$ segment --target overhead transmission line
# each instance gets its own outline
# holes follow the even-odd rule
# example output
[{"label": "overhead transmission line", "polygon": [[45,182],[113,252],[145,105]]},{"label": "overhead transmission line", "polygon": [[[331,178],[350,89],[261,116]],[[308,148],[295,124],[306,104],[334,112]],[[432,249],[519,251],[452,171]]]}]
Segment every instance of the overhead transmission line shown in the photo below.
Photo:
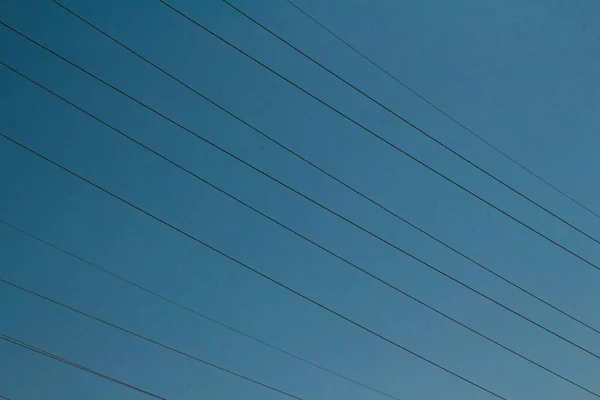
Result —
[{"label": "overhead transmission line", "polygon": [[260,339],[211,317],[157,292],[147,288],[135,282],[90,261],[54,244],[8,222],[0,219],[0,223],[5,225],[66,255],[84,264],[140,290],[176,307],[232,332],[299,361],[354,384],[381,395],[396,400],[400,400],[399,398],[379,390],[373,387],[341,374],[320,365]]},{"label": "overhead transmission line", "polygon": [[[376,280],[420,305],[447,319],[474,334],[539,368],[597,397],[600,395],[531,359],[452,317],[386,281],[371,273],[334,252],[315,242],[251,206],[243,201],[176,163],[139,142],[77,106],[73,106],[82,112],[118,133],[144,149],[221,193],[297,236],[361,272],[371,278]],[[319,366],[280,349],[263,342],[195,311],[142,286],[133,282],[69,252],[21,229],[0,219],[0,222],[22,233],[72,257],[86,264],[155,296],[217,324],[268,346],[307,363],[364,387],[384,395],[395,399],[395,397]],[[65,101],[58,95],[36,82],[32,81],[52,94]]]},{"label": "overhead transmission line", "polygon": [[[422,306],[445,318],[491,343],[571,384],[596,396],[600,396],[581,385],[557,373],[510,348],[443,312],[374,274],[334,252],[284,224],[217,186],[167,157],[147,146],[101,119],[59,95],[53,91],[9,66],[5,66],[29,81],[93,119],[112,130],[133,143],[185,173],[247,208],[272,222],[298,237],[362,273]],[[555,333],[544,326],[522,315],[484,295],[484,297],[540,328],[586,352],[600,359],[599,356]],[[423,264],[422,259],[414,258]]]},{"label": "overhead transmission line", "polygon": [[302,14],[311,20],[354,52],[390,78],[426,103],[440,113],[459,126],[471,135],[522,169],[566,198],[598,218],[600,218],[599,214],[583,204],[529,168],[496,146],[479,134],[472,130],[421,94],[377,63],[340,36],[299,6],[290,0],[285,0]]},{"label": "overhead transmission line", "polygon": [[197,243],[209,249],[240,266],[253,273],[260,276],[278,286],[311,303],[317,307],[351,324],[401,350],[459,379],[464,382],[500,399],[507,400],[507,399],[467,378],[416,352],[350,318],[319,302],[291,287],[261,272],[248,264],[243,262],[174,225],[127,200],[53,160],[1,132],[0,136],[10,142],[53,165],[74,177],[94,187],[109,196],[123,203],[167,227],[179,233]]},{"label": "overhead transmission line", "polygon": [[329,74],[386,111],[432,141],[492,179],[527,201],[539,208],[549,215],[557,219],[571,228],[600,245],[600,241],[595,238],[529,197],[509,184],[505,182],[477,164],[450,147],[423,129],[420,128],[367,93],[339,75],[331,69],[327,67],[255,19],[237,7],[227,0],[221,0],[227,5],[239,14],[243,16],[281,42],[316,65]]},{"label": "overhead transmission line", "polygon": [[[109,87],[152,112],[232,158],[252,169],[269,179],[311,202],[326,211],[334,215],[378,240],[412,258],[427,267],[471,291],[481,296],[512,313],[564,340],[566,339],[547,329],[526,317],[518,313],[431,265],[425,262],[406,251],[311,198],[246,161],[222,148],[193,131],[95,75],[38,42],[0,21],[0,23],[21,36],[103,84]],[[264,137],[270,140],[292,154],[371,202],[406,223],[478,266],[516,288],[582,325],[600,334],[597,329],[555,306],[507,279],[461,252],[450,246],[371,199],[304,158],[276,141],[266,134],[220,105],[171,75],[153,63],[99,29],[89,22],[74,14],[83,21],[154,67],[163,72],[206,100]],[[2,64],[25,78],[37,84],[36,82],[3,63]],[[585,349],[567,340],[571,344],[585,351]],[[78,107],[67,101],[72,106]]]},{"label": "overhead transmission line", "polygon": [[[262,131],[192,87],[120,41],[65,6],[53,0],[58,5],[66,11],[80,20],[87,25],[168,77],[243,124],[279,147],[346,188],[397,219],[423,234],[480,268],[525,294],[533,298],[574,321],[600,334],[599,330],[566,312],[496,272],[416,225],[390,209],[366,195],[284,145],[274,139]],[[153,112],[162,117],[164,116],[120,90],[91,74],[76,64],[34,41],[34,43],[104,84],[110,87]],[[245,164],[261,173],[262,172],[234,156],[236,160]],[[201,137],[199,138],[217,149],[223,150]],[[15,30],[15,32],[30,40],[28,37]],[[197,137],[199,135],[187,131]],[[233,156],[226,151],[227,156]],[[273,179],[268,174],[268,178]],[[276,179],[276,183],[281,184]]]},{"label": "overhead transmission line", "polygon": [[[600,270],[598,266],[556,241],[510,214],[477,194],[441,172],[427,164],[388,140],[320,98],[303,88],[299,85],[276,71],[217,34],[192,18],[163,0],[157,0],[193,24],[200,28],[254,62],[261,66],[307,95],[364,131],[416,162],[423,167],[482,202],[514,221],[567,252],[596,269]],[[593,240],[600,244],[600,241],[590,237]]]},{"label": "overhead transmission line", "polygon": [[[449,245],[388,208],[369,197],[310,161],[274,139],[225,108],[154,63],[137,52],[99,28],[75,12],[55,0],[52,1],[83,22],[114,42],[178,83],[239,121],[287,152],[329,177],[369,202],[432,239],[472,263],[488,272],[527,295],[532,297],[567,317],[592,330],[600,334],[599,330],[576,318],[545,300],[504,277],[462,252]],[[595,268],[600,270],[600,267],[583,258],[526,225],[518,219],[517,222],[525,226],[542,237]],[[80,69],[81,68],[60,56],[59,57]],[[87,73],[84,69],[83,72]],[[128,97],[132,97],[125,94]]]},{"label": "overhead transmission line", "polygon": [[[208,144],[228,155],[297,194],[323,209],[329,212],[384,243],[410,257],[414,260],[480,296],[526,321],[542,329],[552,335],[593,356],[600,359],[599,355],[582,346],[551,330],[518,312],[448,274],[399,247],[357,224],[331,209],[305,195],[288,185],[220,147],[147,105],[101,79],[79,66],[68,60],[23,34],[9,27],[11,29],[17,33],[77,68],[83,72],[117,91],[156,114],[202,140]],[[396,290],[398,289],[374,275],[369,273],[353,264],[348,263],[354,267]],[[71,105],[102,123],[103,121],[86,112],[74,104],[59,96],[57,96]],[[3,62],[0,63],[35,84],[36,82]],[[260,214],[269,218],[261,212]],[[2,21],[0,24],[6,25]],[[55,95],[57,95],[53,92],[49,92]],[[279,225],[285,228],[281,223]],[[321,248],[326,251],[328,249]],[[119,130],[118,133],[122,134]],[[277,221],[271,220],[276,223]]]},{"label": "overhead transmission line", "polygon": [[[600,397],[598,394],[594,393],[583,387],[561,376],[534,362],[520,355],[498,343],[488,338],[488,340],[489,340],[505,349],[506,349],[526,360],[551,373],[582,389],[598,397]],[[343,376],[341,376],[335,373],[325,369],[325,370],[343,378],[352,381],[352,382],[357,384],[368,388],[386,396],[394,398],[393,396],[390,396],[375,389],[369,387],[357,382]],[[462,324],[460,322],[456,321],[451,318],[447,316],[445,317],[449,318],[460,325],[464,327],[467,327]],[[6,283],[15,287],[17,287],[17,286],[9,282],[0,279],[0,281],[2,281]],[[323,369],[323,368],[308,361],[304,360],[301,360],[307,362],[312,365],[314,365],[321,369]],[[48,300],[54,302],[64,307],[70,308],[70,307],[63,305],[52,300]],[[276,349],[285,353],[285,352],[285,351],[275,348]],[[41,296],[38,294],[32,293],[38,296]],[[267,344],[268,346],[273,348],[274,347]],[[147,289],[141,288],[144,290],[148,291]],[[28,291],[25,289],[21,288],[20,289]],[[565,313],[560,310],[557,310],[563,313]],[[298,357],[292,355],[293,357],[298,358]],[[157,295],[161,298],[163,296]],[[88,314],[82,313],[86,316]],[[471,330],[468,326],[467,329]],[[55,246],[51,245],[51,246],[56,248]],[[74,310],[77,312],[81,313],[81,312]],[[257,339],[252,338],[252,339],[257,340]],[[279,390],[275,389],[273,389],[277,391]],[[488,390],[484,389],[482,389],[486,391]],[[297,398],[298,397],[292,396],[293,397]],[[6,138],[6,136],[2,135],[3,136]],[[0,222],[4,222],[5,223],[4,221],[0,221]],[[439,313],[438,311],[434,310],[435,311]],[[477,333],[478,334],[481,336],[481,334]],[[3,397],[1,396],[0,396],[1,399]],[[136,284],[133,285],[137,286]],[[221,325],[223,324],[218,323]],[[16,229],[20,230],[17,228],[16,228]],[[46,242],[45,242],[45,243],[49,244]],[[203,316],[203,317],[207,318],[204,316]],[[286,354],[290,354],[288,353],[286,353]],[[227,3],[225,0],[224,1]],[[60,250],[63,251],[65,250]],[[184,307],[186,306],[181,306]],[[233,328],[228,328],[231,329]],[[243,335],[246,336],[248,335]]]},{"label": "overhead transmission line", "polygon": [[7,335],[0,333],[0,339],[26,349],[68,365],[89,373],[101,378],[112,382],[136,391],[157,399],[164,400],[169,400],[166,398],[158,395],[154,393],[141,388],[100,372],[64,358],[37,347],[31,345]]},{"label": "overhead transmission line", "polygon": [[133,331],[89,313],[85,312],[54,299],[9,281],[0,277],[0,282],[10,286],[20,291],[36,297],[43,300],[80,315],[127,334],[131,336],[167,350],[194,361],[246,381],[283,395],[287,397],[299,400],[303,400],[302,398],[276,388],[272,386],[246,376],[224,367],[218,365],[171,346],[165,344],[142,334]]}]

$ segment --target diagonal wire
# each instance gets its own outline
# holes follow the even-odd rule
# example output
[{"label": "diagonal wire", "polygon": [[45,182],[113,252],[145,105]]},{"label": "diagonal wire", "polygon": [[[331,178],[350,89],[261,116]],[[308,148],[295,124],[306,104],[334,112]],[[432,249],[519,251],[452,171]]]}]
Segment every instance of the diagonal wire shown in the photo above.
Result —
[{"label": "diagonal wire", "polygon": [[495,205],[452,179],[441,172],[430,166],[362,124],[331,105],[274,70],[244,51],[210,30],[192,18],[172,6],[163,0],[157,0],[193,24],[202,29],[246,57],[296,88],[345,119],[371,135],[416,162],[423,167],[477,199],[514,221],[558,247],[579,259],[587,264],[600,271],[600,267],[554,240]]},{"label": "diagonal wire", "polygon": [[197,243],[217,253],[236,264],[311,303],[317,307],[335,316],[388,343],[393,346],[408,353],[421,360],[479,389],[500,399],[508,400],[501,396],[465,377],[447,368],[436,362],[429,359],[381,334],[326,306],[260,271],[207,243],[178,227],[136,205],[73,171],[63,166],[57,162],[32,149],[1,132],[0,136],[11,142],[21,148],[42,159],[67,173],[72,176],[90,185],[109,196],[123,203],[167,227],[179,233]]},{"label": "diagonal wire", "polygon": [[217,320],[174,300],[115,273],[109,270],[87,260],[71,252],[53,244],[4,220],[0,220],[1,223],[70,257],[77,260],[82,263],[98,270],[129,285],[147,293],[159,299],[228,330],[281,353],[333,375],[369,390],[392,399],[401,400],[396,397],[336,372],[292,353],[255,337],[231,326]]},{"label": "diagonal wire", "polygon": [[221,0],[231,8],[292,49],[340,81],[403,122],[454,155],[519,196],[542,210],[549,215],[557,219],[571,228],[590,239],[600,245],[600,243],[597,239],[529,197],[525,194],[494,175],[479,165],[473,162],[432,135],[408,120],[356,86],[298,48],[247,14],[227,0]]},{"label": "diagonal wire", "polygon": [[[340,214],[307,196],[281,181],[280,181],[238,157],[217,146],[196,133],[136,99],[85,70],[68,60],[48,49],[36,42],[21,34],[23,36],[64,60],[87,74],[112,88],[153,112],[209,144],[239,161],[311,202],[377,239],[408,256],[423,265],[451,280],[469,290],[517,316],[522,319],[542,329],[552,335],[593,356],[600,359],[599,355],[584,347],[551,330],[518,312],[448,274],[379,236],[348,219]],[[0,60],[0,64],[34,83],[34,81],[3,62]],[[375,279],[395,289],[397,289],[379,278],[361,269],[361,271],[368,274]],[[83,111],[81,108],[59,96],[63,100]],[[102,123],[103,121],[86,112],[86,113]]]},{"label": "diagonal wire", "polygon": [[[597,397],[600,395],[538,363],[518,352],[504,345],[461,322],[377,276],[345,258],[283,224],[225,191],[201,177],[151,149],[94,116],[80,109],[79,110],[92,117],[151,153],[230,198],[297,236],[361,272],[367,276],[385,285],[400,294],[421,305],[491,343],[565,381]],[[50,243],[1,219],[0,222],[22,233],[97,269],[155,296],[226,328],[284,353],[328,372],[391,398],[395,397],[319,366],[248,335],[208,317],[129,280],[109,271],[74,254]],[[48,89],[45,89],[56,96],[60,97]],[[0,284],[4,281],[0,278]]]},{"label": "diagonal wire", "polygon": [[168,400],[166,398],[123,381],[82,365],[66,359],[42,349],[38,348],[19,340],[4,334],[0,332],[0,339],[13,344],[53,359],[62,363],[66,364],[84,371],[99,377],[113,382],[157,399],[164,400]]},{"label": "diagonal wire", "polygon": [[[74,16],[106,37],[167,76],[229,115],[284,150],[317,170],[387,213],[413,228],[487,272],[500,279],[525,294],[535,299],[572,320],[599,334],[599,330],[555,306],[547,301],[501,275],[436,237],[414,224],[400,215],[374,200],[365,194],[357,190],[343,181],[277,141],[225,108],[154,63],[96,26],[65,6],[55,1],[55,3]],[[75,65],[74,66],[86,73],[86,71]]]},{"label": "diagonal wire", "polygon": [[448,113],[402,81],[391,73],[341,37],[330,29],[291,0],[285,0],[291,5],[304,15],[311,20],[354,52],[397,83],[405,88],[430,106],[462,128],[467,132],[525,171],[533,176],[560,194],[598,218],[600,218],[600,215],[571,196],[518,161],[474,131],[466,126]]},{"label": "diagonal wire", "polygon": [[0,281],[16,289],[34,296],[80,315],[96,321],[100,323],[139,339],[160,347],[192,360],[208,366],[265,388],[283,395],[287,397],[299,400],[304,399],[284,391],[226,368],[220,366],[168,345],[110,322],[92,314],[90,314],[46,296],[4,279],[0,277]]}]

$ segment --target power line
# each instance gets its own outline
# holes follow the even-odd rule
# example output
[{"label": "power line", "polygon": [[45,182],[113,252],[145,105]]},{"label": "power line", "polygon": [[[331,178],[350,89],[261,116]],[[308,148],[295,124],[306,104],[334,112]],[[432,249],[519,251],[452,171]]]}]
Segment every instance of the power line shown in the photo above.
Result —
[{"label": "power line", "polygon": [[304,400],[300,397],[296,396],[284,391],[226,368],[220,366],[173,347],[152,339],[148,337],[117,325],[92,314],[90,314],[46,296],[4,279],[0,277],[1,282],[19,290],[39,298],[80,315],[96,321],[100,323],[125,333],[129,335],[165,349],[192,360],[234,376],[291,398],[299,400]]},{"label": "power line", "polygon": [[[169,303],[199,316],[214,323],[232,331],[306,363],[344,379],[390,398],[396,399],[398,398],[351,379],[299,357],[279,348],[264,342],[227,325],[215,320],[179,303],[131,281],[55,245],[7,222],[0,219],[0,222],[19,232],[45,244],[83,263],[111,276],[161,299]],[[538,363],[517,352],[459,321],[428,304],[392,285],[386,282],[383,283],[387,286],[441,316],[455,323],[491,343],[569,383],[599,398],[600,395]],[[337,254],[332,252],[313,242],[287,227],[284,226],[285,229],[314,244],[328,253],[366,274],[371,277],[374,276],[368,272],[346,260]],[[222,193],[239,202],[241,201],[229,194],[217,189]],[[267,216],[265,217],[281,226],[283,225]],[[263,215],[260,211],[254,209],[247,205],[246,206]],[[380,278],[374,277],[379,282],[383,282]]]},{"label": "power line", "polygon": [[99,377],[113,382],[157,399],[164,400],[168,400],[168,399],[146,390],[123,381],[82,365],[61,357],[57,355],[31,345],[2,333],[0,333],[0,339],[13,344],[53,359],[62,363],[66,364],[84,371]]},{"label": "power line", "polygon": [[221,0],[231,8],[280,41],[340,81],[403,122],[415,130],[465,162],[527,201],[536,206],[545,212],[600,245],[600,241],[595,238],[529,197],[509,184],[505,182],[474,162],[473,162],[423,129],[419,127],[359,88],[298,48],[241,10],[227,0]]},{"label": "power line", "polygon": [[[574,384],[585,390],[588,390],[584,388],[576,384]],[[598,396],[598,395],[592,392],[589,393],[591,393],[597,396]],[[3,134],[2,136],[4,136]],[[542,368],[544,368],[543,366]],[[565,379],[564,377],[563,379]],[[573,383],[572,381],[571,383]],[[483,390],[485,390],[484,388]],[[10,283],[9,282],[9,284],[10,284]],[[538,364],[538,366],[539,366],[539,365]],[[550,370],[550,372],[551,372],[551,371]],[[461,379],[462,379],[462,378],[461,377]],[[568,381],[568,380],[567,379],[567,381]],[[569,380],[569,382],[570,382],[570,381]],[[481,388],[481,387],[480,386],[480,388]],[[492,394],[493,394],[493,393],[492,392]]]},{"label": "power line", "polygon": [[[551,330],[518,312],[448,274],[372,232],[348,219],[340,214],[307,196],[281,181],[280,181],[249,163],[219,147],[196,133],[122,91],[99,78],[65,58],[15,30],[19,34],[77,68],[83,72],[119,92],[142,106],[209,144],[215,148],[234,158],[244,164],[309,201],[377,239],[389,246],[399,251],[425,266],[504,309],[556,337],[593,356],[600,359],[600,356],[582,346]],[[74,104],[42,86],[13,68],[0,61],[1,64],[53,94],[83,112],[112,129],[114,128]],[[383,280],[359,267],[340,258],[343,261],[365,273],[375,279],[395,290],[402,292],[397,288]],[[256,209],[250,208],[263,216],[271,220],[284,228],[289,229]],[[301,236],[304,239],[316,245],[325,251],[329,251],[305,237]],[[162,158],[164,157],[152,150],[147,149]],[[126,137],[121,131],[115,130],[120,134]],[[298,234],[291,230],[290,232]],[[239,203],[246,205],[244,202]]]},{"label": "power line", "polygon": [[600,219],[600,215],[572,197],[562,190],[527,167],[469,128],[438,106],[402,81],[398,78],[341,37],[300,7],[290,0],[285,0],[291,5],[304,15],[337,39],[357,54],[386,75],[422,100],[430,106],[462,128],[467,132],[494,150],[498,153],[551,188],[571,201]]},{"label": "power line", "polygon": [[[176,77],[96,26],[65,6],[55,1],[55,3],[74,16],[106,37],[167,76],[229,115],[284,150],[343,186],[397,219],[422,233],[433,240],[487,272],[500,279],[525,294],[535,299],[572,320],[600,334],[599,330],[566,312],[501,275],[436,237],[406,219],[343,181],[277,141],[249,123]],[[160,116],[166,118],[161,114],[111,85],[68,60],[51,51],[50,52],[92,77],[122,94]],[[226,155],[230,156],[261,173],[278,184],[282,184],[275,179],[225,151]],[[222,149],[201,137],[199,138],[222,152]],[[169,119],[165,118],[181,128],[187,129]],[[187,131],[196,137],[200,135]],[[38,45],[47,50],[45,47],[34,41]]]},{"label": "power line", "polygon": [[8,136],[0,131],[0,136],[62,170],[72,176],[94,187],[100,191],[145,215],[201,245],[217,253],[236,264],[309,302],[327,312],[390,344],[439,369],[483,391],[500,399],[507,400],[507,399],[463,376],[433,361],[379,333],[328,307],[275,279],[263,273],[258,270],[226,253],[168,222],[125,199],[119,196],[51,159]]},{"label": "power line", "polygon": [[[532,360],[520,353],[500,343],[488,336],[474,329],[423,301],[413,296],[396,286],[343,257],[275,219],[257,209],[235,196],[222,189],[193,172],[147,146],[96,116],[92,114],[18,71],[8,67],[19,75],[95,120],[147,151],[159,158],[231,199],[288,231],[298,237],[364,274],[368,277],[375,280],[400,294],[421,305],[491,343],[532,364],[598,397],[599,395]],[[532,323],[557,337],[562,338],[549,329],[526,318],[526,320]],[[521,317],[522,315],[502,305],[500,306]],[[589,352],[586,349],[577,345],[575,346]],[[422,260],[416,258],[420,263],[426,263]]]},{"label": "power line", "polygon": [[157,298],[203,319],[269,348],[328,373],[391,399],[400,400],[396,397],[329,369],[262,340],[224,323],[219,321],[185,305],[145,287],[96,264],[89,261],[71,252],[53,244],[37,236],[3,220],[0,220],[1,223],[70,257],[82,263],[98,270],[129,285],[147,293]]},{"label": "power line", "polygon": [[157,0],[195,25],[213,36],[272,73],[304,93],[326,107],[379,140],[403,154],[435,174],[474,197],[526,228],[589,265],[600,271],[600,267],[564,246],[508,213],[447,176],[417,158],[401,148],[337,109],[331,105],[274,70],[236,46],[205,27],[201,24],[169,4],[162,0]]}]

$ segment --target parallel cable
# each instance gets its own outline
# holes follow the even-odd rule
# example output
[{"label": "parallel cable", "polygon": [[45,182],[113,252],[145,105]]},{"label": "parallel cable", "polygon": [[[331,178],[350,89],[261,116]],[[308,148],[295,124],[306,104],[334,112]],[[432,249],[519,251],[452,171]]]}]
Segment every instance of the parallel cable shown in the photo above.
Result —
[{"label": "parallel cable", "polygon": [[[336,253],[315,242],[244,202],[177,164],[171,160],[157,153],[124,134],[120,134],[124,136],[153,154],[209,186],[262,216],[341,261],[400,294],[421,305],[491,343],[569,383],[595,396],[600,398],[600,395],[569,379],[536,362],[520,353],[500,343],[488,336],[474,329],[430,305],[366,270]],[[239,331],[178,303],[168,298],[107,270],[74,254],[48,242],[5,221],[0,219],[0,222],[28,236],[107,274],[170,303],[235,332],[276,350],[340,377],[390,398],[398,399],[388,394],[324,368]],[[119,133],[116,129],[105,123],[104,124]]]},{"label": "parallel cable", "polygon": [[33,296],[40,298],[47,302],[51,303],[85,317],[91,319],[136,338],[152,344],[187,358],[241,379],[247,381],[283,395],[287,397],[299,400],[304,400],[300,397],[296,396],[284,391],[226,368],[210,362],[186,352],[165,344],[133,331],[89,313],[85,312],[61,302],[4,279],[0,277],[0,282]]},{"label": "parallel cable", "polygon": [[273,31],[250,16],[227,0],[221,0],[231,8],[280,41],[340,81],[403,122],[432,141],[492,179],[527,201],[536,206],[551,216],[557,219],[571,228],[600,245],[600,241],[534,200],[529,197],[525,194],[502,180],[491,173],[484,168],[472,161],[447,145],[423,129],[419,127],[385,105],[350,82],[339,75],[331,69],[327,67],[277,34]]},{"label": "parallel cable", "polygon": [[269,343],[206,315],[198,311],[161,294],[113,272],[49,242],[12,224],[0,219],[1,223],[25,235],[50,247],[82,263],[98,270],[131,286],[155,297],[185,311],[239,335],[299,361],[352,383],[391,399],[401,400],[394,396],[329,369]]},{"label": "parallel cable", "polygon": [[474,329],[423,301],[411,295],[398,287],[363,268],[311,239],[277,220],[217,186],[193,172],[147,146],[137,140],[83,109],[30,78],[17,72],[23,77],[72,106],[81,112],[112,130],[150,153],[210,187],[275,224],[353,268],[400,294],[421,305],[491,343],[532,364],[580,388],[600,398],[600,395],[593,392],[561,375],[538,363],[518,352],[500,343],[488,336]]},{"label": "parallel cable", "polygon": [[[64,60],[87,74],[119,92],[151,111],[209,144],[225,153],[284,187],[343,220],[389,246],[399,251],[425,266],[469,290],[541,329],[558,338],[599,359],[599,355],[574,342],[516,311],[474,288],[444,272],[431,264],[426,262],[414,255],[361,226],[333,210],[316,201],[263,171],[251,164],[221,148],[196,133],[129,95],[92,74],[49,49],[22,34],[21,35]],[[1,64],[34,83],[34,81],[3,62],[0,61]],[[369,273],[374,278],[387,285],[388,283]],[[70,104],[81,110],[83,110],[72,103],[67,101]],[[102,120],[95,118],[102,123]],[[62,100],[67,100],[59,96]],[[93,116],[86,112],[87,115]]]},{"label": "parallel cable", "polygon": [[123,198],[62,165],[25,145],[1,132],[0,134],[3,138],[60,169],[72,176],[94,187],[109,196],[123,203],[167,227],[175,231],[197,243],[209,249],[249,271],[263,278],[301,298],[311,303],[317,307],[359,328],[364,331],[421,360],[497,398],[507,400],[507,399],[463,376],[420,354],[377,332],[329,307],[294,289],[241,261],[219,249],[205,242],[193,235]]},{"label": "parallel cable", "polygon": [[411,159],[430,171],[479,200],[526,228],[589,265],[600,271],[600,267],[554,240],[527,224],[485,199],[475,193],[414,156],[362,124],[300,86],[236,46],[207,28],[192,18],[177,9],[163,0],[157,0],[190,22],[213,36],[272,73],[334,112],[379,140]]},{"label": "parallel cable", "polygon": [[600,218],[600,215],[571,196],[518,161],[474,131],[465,125],[438,106],[404,82],[367,56],[362,52],[345,40],[291,0],[285,0],[291,5],[304,15],[341,42],[355,53],[396,82],[426,103],[440,113],[462,128],[467,132],[528,173],[574,203],[598,218]]},{"label": "parallel cable", "polygon": [[168,400],[168,399],[146,390],[100,372],[64,358],[37,347],[31,345],[10,336],[0,333],[0,339],[26,349],[79,369],[104,379],[152,397],[161,400]]},{"label": "parallel cable", "polygon": [[[356,189],[312,162],[277,141],[262,131],[255,127],[192,87],[118,40],[96,26],[65,6],[55,1],[60,6],[65,10],[115,43],[184,87],[229,115],[257,133],[292,155],[346,188],[392,216],[435,241],[480,268],[498,278],[525,294],[533,298],[572,320],[599,334],[599,330],[555,306],[547,301],[501,275],[429,233],[367,195]],[[86,71],[71,63],[75,67],[95,78],[95,76],[90,74]],[[135,101],[132,97],[125,94],[126,96]],[[124,93],[117,89],[122,95]],[[107,84],[101,80],[100,82]]]}]

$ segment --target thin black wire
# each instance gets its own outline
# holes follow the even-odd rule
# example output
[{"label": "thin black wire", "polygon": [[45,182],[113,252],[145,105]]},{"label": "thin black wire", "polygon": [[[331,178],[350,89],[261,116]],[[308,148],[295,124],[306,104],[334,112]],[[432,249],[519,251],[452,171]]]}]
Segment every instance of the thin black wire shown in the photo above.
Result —
[{"label": "thin black wire", "polygon": [[0,399],[11,400],[13,400],[5,396],[0,395]]},{"label": "thin black wire", "polygon": [[81,262],[125,283],[134,287],[170,304],[195,315],[228,330],[274,350],[333,375],[357,385],[392,399],[399,400],[400,399],[370,386],[333,371],[318,364],[310,361],[269,343],[228,325],[180,303],[132,281],[70,252],[18,227],[1,219],[0,222],[13,229],[54,249]]},{"label": "thin black wire", "polygon": [[[499,274],[439,239],[388,208],[379,203],[336,177],[277,141],[206,96],[168,72],[96,26],[65,6],[53,0],[58,5],[71,14],[106,37],[156,69],[221,110],[284,150],[295,156],[295,157],[314,168],[382,210],[429,237],[453,252],[517,289],[574,321],[600,334],[599,330],[564,311],[545,300]],[[71,63],[73,65],[86,73],[86,71]],[[70,62],[63,58],[64,61]]]},{"label": "thin black wire", "polygon": [[429,133],[408,120],[379,101],[342,77],[286,40],[226,0],[221,0],[231,8],[280,41],[331,75],[394,116],[415,130],[453,154],[462,160],[502,185],[516,194],[581,234],[600,245],[600,241],[595,238],[558,215],[505,182],[488,171],[479,165],[473,162]]},{"label": "thin black wire", "polygon": [[[276,224],[345,263],[406,297],[454,323],[514,355],[595,396],[600,398],[600,395],[534,361],[461,322],[419,299],[411,295],[390,283],[369,272],[334,252],[315,242],[258,210],[234,196],[217,187],[209,182],[171,160],[157,153],[153,150],[140,143],[106,123],[78,108],[87,115],[101,122],[108,127],[174,166],[218,191]],[[69,252],[19,228],[7,222],[0,219],[0,222],[22,233],[70,256],[84,263],[166,301],[226,328],[291,356],[364,387],[391,398],[397,398],[373,388],[319,366],[248,335],[186,307],[151,290],[145,288],[133,282]],[[47,89],[51,93],[60,98],[61,97]]]},{"label": "thin black wire", "polygon": [[538,235],[596,269],[600,271],[600,267],[552,239],[486,200],[470,190],[417,158],[401,148],[337,109],[284,76],[274,70],[210,30],[184,13],[175,8],[163,0],[157,0],[195,25],[213,36],[272,73],[312,98],[342,117],[360,128],[374,137],[408,157],[430,171],[474,197]]},{"label": "thin black wire", "polygon": [[4,279],[0,277],[0,281],[12,287],[29,294],[88,318],[125,333],[129,335],[165,349],[195,361],[211,367],[236,377],[242,379],[278,393],[294,399],[303,400],[302,398],[289,393],[241,374],[215,364],[173,347],[152,339],[148,337],[117,325],[94,315],[90,314],[41,294]]},{"label": "thin black wire", "polygon": [[437,368],[442,370],[455,377],[500,399],[507,400],[507,399],[443,366],[394,341],[379,333],[322,304],[315,300],[263,273],[258,270],[226,253],[168,222],[104,188],[99,185],[69,169],[1,132],[0,136],[29,152],[44,160],[74,177],[94,187],[104,193],[162,224],[174,230],[201,245],[219,254],[225,258],[254,273],[322,309],[336,316],[374,336],[392,345]]},{"label": "thin black wire", "polygon": [[290,0],[285,0],[291,5],[330,34],[340,41],[357,54],[393,80],[405,88],[436,110],[488,146],[536,178],[593,215],[600,218],[600,215],[572,197],[515,159],[481,136],[450,115],[445,111],[389,72],[348,42],[334,32],[307,12]]},{"label": "thin black wire", "polygon": [[102,378],[113,382],[157,399],[164,400],[169,400],[166,398],[128,383],[79,364],[39,348],[33,346],[24,342],[4,334],[0,332],[0,339],[29,350],[53,359]]},{"label": "thin black wire", "polygon": [[[368,234],[417,261],[423,265],[440,274],[493,303],[540,328],[554,336],[595,357],[600,359],[599,355],[555,332],[499,302],[457,279],[399,247],[361,226],[307,196],[281,181],[280,181],[249,163],[219,147],[201,136],[129,95],[92,74],[49,49],[15,30],[19,34],[84,72],[91,76],[165,119],[232,157],[258,172],[318,206]],[[1,64],[34,83],[37,83],[15,69],[0,61]],[[379,280],[384,284],[389,285],[388,283],[373,275],[363,270],[362,272],[369,274],[375,279]],[[86,112],[86,113],[100,122],[105,123],[103,121]],[[72,103],[67,101],[70,104],[81,110],[83,110]],[[63,97],[57,96],[58,97],[66,101]],[[273,222],[278,223],[274,219]]]},{"label": "thin black wire", "polygon": [[39,83],[17,71],[13,70],[21,76],[26,79],[95,120],[154,155],[173,166],[214,189],[247,208],[272,222],[298,237],[304,240],[337,259],[402,295],[434,312],[495,345],[542,369],[591,394],[600,397],[600,395],[595,393],[559,374],[528,358],[522,354],[504,345],[448,315],[423,301],[413,296],[394,285],[334,252],[273,218],[257,209],[235,196],[218,187],[195,173],[145,145],[123,132],[71,102]]}]

